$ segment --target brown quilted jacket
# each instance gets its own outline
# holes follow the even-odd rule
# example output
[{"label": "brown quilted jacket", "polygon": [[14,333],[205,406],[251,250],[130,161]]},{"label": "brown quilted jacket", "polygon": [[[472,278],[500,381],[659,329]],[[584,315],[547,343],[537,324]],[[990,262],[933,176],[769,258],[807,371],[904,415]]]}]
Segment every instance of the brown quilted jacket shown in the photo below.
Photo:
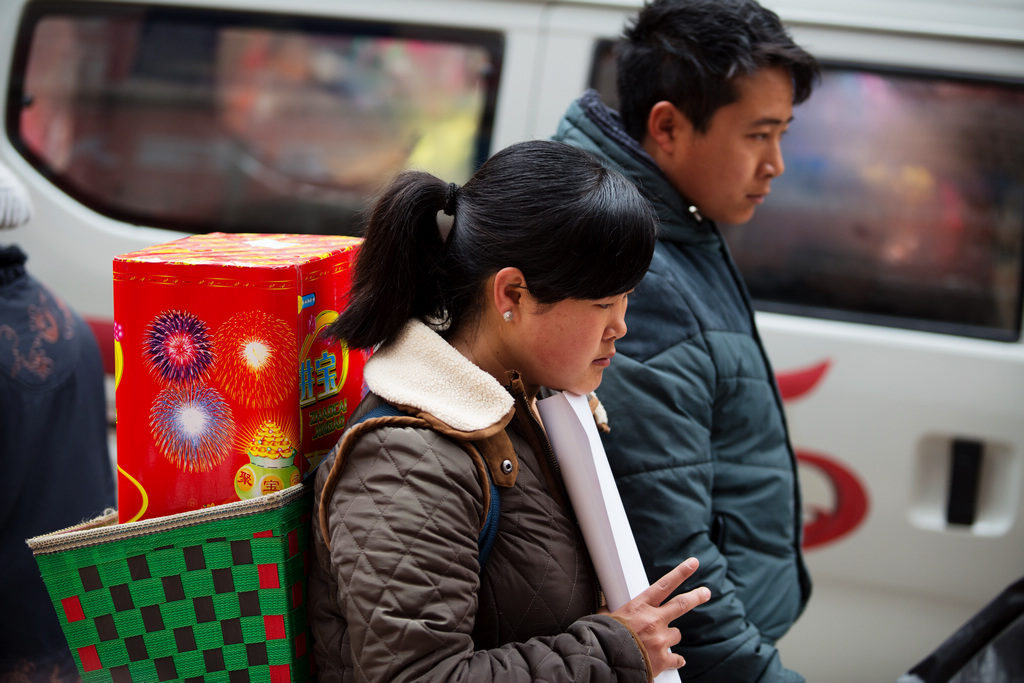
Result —
[{"label": "brown quilted jacket", "polygon": [[[462,357],[422,323],[409,323],[407,335],[374,356],[367,365],[366,380],[372,392],[359,407],[360,415],[386,399],[410,415],[369,419],[351,428],[318,469],[314,499],[320,517],[313,524],[316,557],[310,581],[310,611],[319,681],[388,681],[650,681],[645,652],[628,628],[608,615],[597,615],[599,591],[592,566],[566,497],[544,432],[514,373],[505,389]],[[478,537],[490,497],[484,467],[489,467],[499,489],[501,513],[497,538],[482,574],[478,562]],[[489,380],[501,393],[480,384]]]}]

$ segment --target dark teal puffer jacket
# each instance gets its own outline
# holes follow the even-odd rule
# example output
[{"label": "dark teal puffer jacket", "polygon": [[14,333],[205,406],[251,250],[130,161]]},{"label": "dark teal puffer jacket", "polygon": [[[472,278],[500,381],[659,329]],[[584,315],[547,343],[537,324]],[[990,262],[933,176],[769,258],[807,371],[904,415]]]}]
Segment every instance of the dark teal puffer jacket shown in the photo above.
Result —
[{"label": "dark teal puffer jacket", "polygon": [[802,612],[810,593],[810,580],[801,555],[801,509],[795,457],[788,439],[782,405],[771,368],[755,327],[753,310],[741,278],[721,236],[711,221],[703,220],[674,189],[655,163],[620,126],[617,116],[591,91],[570,106],[554,138],[586,149],[632,179],[656,206],[663,229],[648,274],[631,297],[626,316],[628,334],[617,343],[617,353],[598,391],[608,411],[611,430],[604,442],[648,575],[653,582],[690,555],[698,558],[702,568],[681,590],[708,585],[713,600],[677,621],[684,637],[676,649],[688,662],[680,672],[684,679],[715,681],[801,681],[803,677],[783,667],[774,644]]}]

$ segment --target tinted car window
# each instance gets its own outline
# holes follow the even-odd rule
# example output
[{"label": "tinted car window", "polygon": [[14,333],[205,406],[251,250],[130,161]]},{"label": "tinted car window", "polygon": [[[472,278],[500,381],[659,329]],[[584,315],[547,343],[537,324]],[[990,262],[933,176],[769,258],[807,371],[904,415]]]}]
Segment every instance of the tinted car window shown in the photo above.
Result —
[{"label": "tinted car window", "polygon": [[70,195],[101,213],[121,220],[188,231],[353,233],[371,196],[396,171],[413,166],[462,183],[488,153],[503,41],[498,33],[263,14],[97,4],[73,7],[47,2],[32,4],[23,19],[23,41],[16,54],[7,121],[9,135],[24,156]]},{"label": "tinted car window", "polygon": [[1024,145],[1019,126],[1024,117],[1024,87],[1018,84],[958,80],[954,78],[831,67],[809,101],[795,109],[795,120],[783,144],[787,173],[773,184],[772,196],[747,225],[722,227],[750,288],[762,308],[981,337],[1016,340],[1020,329],[1024,219]]},{"label": "tinted car window", "polygon": [[[1024,248],[1024,143],[1019,131],[1024,115],[1024,84],[932,74],[888,71],[859,66],[826,64],[822,81],[807,102],[794,109],[795,120],[783,144],[786,174],[772,184],[772,195],[747,225],[721,226],[758,308],[770,311],[1012,341],[1019,339],[1022,304],[1022,255]],[[618,105],[614,89],[614,41],[602,41],[596,48],[591,83],[610,107]]]}]

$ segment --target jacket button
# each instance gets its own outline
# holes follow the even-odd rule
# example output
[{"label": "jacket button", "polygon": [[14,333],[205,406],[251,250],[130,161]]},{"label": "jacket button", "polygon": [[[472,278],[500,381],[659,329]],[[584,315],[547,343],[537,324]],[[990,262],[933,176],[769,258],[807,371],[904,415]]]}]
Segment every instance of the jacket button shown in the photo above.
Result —
[{"label": "jacket button", "polygon": [[501,462],[501,471],[506,475],[510,474],[513,470],[513,465],[511,461],[506,459]]}]

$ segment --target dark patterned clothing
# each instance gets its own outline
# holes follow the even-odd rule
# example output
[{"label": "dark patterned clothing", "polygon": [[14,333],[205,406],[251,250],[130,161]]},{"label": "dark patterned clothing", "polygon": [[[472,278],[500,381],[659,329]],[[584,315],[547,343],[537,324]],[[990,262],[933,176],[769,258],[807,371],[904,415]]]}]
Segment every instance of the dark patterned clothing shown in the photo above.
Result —
[{"label": "dark patterned clothing", "polygon": [[77,673],[55,611],[25,539],[76,524],[116,505],[115,485],[108,450],[103,368],[97,343],[85,321],[25,270],[26,255],[16,246],[0,247],[0,448],[4,495],[0,497],[0,552],[4,558],[0,584],[4,618],[0,620],[0,681],[26,681],[77,680]]}]

